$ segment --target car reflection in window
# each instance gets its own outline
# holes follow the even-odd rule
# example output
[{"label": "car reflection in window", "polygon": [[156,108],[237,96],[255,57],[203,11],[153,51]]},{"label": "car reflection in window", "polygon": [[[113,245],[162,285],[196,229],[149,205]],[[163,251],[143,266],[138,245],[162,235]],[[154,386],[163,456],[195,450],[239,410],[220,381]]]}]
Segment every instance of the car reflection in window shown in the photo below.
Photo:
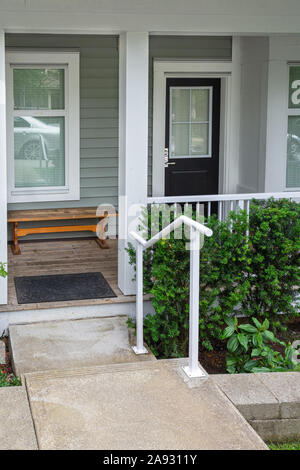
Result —
[{"label": "car reflection in window", "polygon": [[47,161],[51,159],[55,159],[60,153],[60,126],[46,123],[34,117],[14,117],[14,147],[15,159],[36,160],[43,160]]}]

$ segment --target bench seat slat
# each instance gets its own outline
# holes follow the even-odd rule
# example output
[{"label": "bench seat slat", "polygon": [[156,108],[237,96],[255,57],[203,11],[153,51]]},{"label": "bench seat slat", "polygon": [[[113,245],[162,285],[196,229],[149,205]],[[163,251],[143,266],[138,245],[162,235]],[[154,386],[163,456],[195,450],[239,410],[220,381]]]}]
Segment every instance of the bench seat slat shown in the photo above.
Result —
[{"label": "bench seat slat", "polygon": [[[12,222],[22,222],[39,221],[62,220],[90,219],[95,218],[99,218],[96,214],[97,207],[84,207],[82,208],[53,209],[31,210],[26,210],[8,211],[8,216],[7,221],[11,223]],[[108,213],[108,216],[115,216],[116,214],[112,214]]]}]

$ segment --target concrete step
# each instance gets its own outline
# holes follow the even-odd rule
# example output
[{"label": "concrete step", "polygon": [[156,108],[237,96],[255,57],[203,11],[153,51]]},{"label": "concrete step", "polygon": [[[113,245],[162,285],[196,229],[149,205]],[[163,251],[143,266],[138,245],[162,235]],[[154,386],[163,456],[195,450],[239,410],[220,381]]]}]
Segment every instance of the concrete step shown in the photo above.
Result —
[{"label": "concrete step", "polygon": [[129,449],[171,449],[266,449],[267,447],[230,401],[220,390],[210,378],[198,379],[188,379],[181,368],[188,362],[184,360],[163,360],[134,363],[112,364],[65,371],[62,370],[25,374],[25,381],[40,449]]},{"label": "concrete step", "polygon": [[130,335],[126,324],[127,316],[112,316],[114,317],[94,318],[66,321],[58,321],[27,324],[17,324],[9,326],[9,338],[13,367],[16,374],[20,376],[27,372],[57,370],[63,370],[115,363],[148,361],[155,360],[154,356],[150,353],[143,355],[135,355],[131,348],[134,338]]}]

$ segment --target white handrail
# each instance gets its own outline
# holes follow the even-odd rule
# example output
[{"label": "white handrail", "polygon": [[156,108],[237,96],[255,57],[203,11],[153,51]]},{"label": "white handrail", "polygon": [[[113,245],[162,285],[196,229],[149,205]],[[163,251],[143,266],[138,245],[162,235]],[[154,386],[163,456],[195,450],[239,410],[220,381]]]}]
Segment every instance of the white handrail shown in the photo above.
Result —
[{"label": "white handrail", "polygon": [[200,233],[209,237],[213,234],[211,229],[197,222],[186,216],[182,215],[149,240],[147,242],[138,232],[130,232],[131,237],[135,239],[137,243],[136,258],[136,332],[137,342],[133,349],[136,354],[145,354],[148,350],[144,347],[143,338],[143,251],[153,245],[161,239],[166,237],[183,224],[187,225],[191,228],[190,233],[190,279],[189,340],[189,365],[183,369],[189,377],[200,377],[204,375],[198,364],[199,334],[199,288],[200,266]]}]

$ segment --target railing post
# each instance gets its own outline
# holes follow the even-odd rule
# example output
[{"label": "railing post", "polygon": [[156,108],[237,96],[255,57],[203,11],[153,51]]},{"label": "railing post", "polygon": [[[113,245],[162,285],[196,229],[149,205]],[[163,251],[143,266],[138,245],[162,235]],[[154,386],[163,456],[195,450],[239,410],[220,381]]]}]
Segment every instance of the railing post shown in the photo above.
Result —
[{"label": "railing post", "polygon": [[148,353],[147,349],[144,347],[143,338],[143,246],[137,241],[136,258],[136,338],[137,340],[136,345],[132,348],[136,354],[144,354]]},{"label": "railing post", "polygon": [[200,232],[195,228],[191,226],[190,233],[190,281],[189,324],[189,362],[188,366],[183,368],[186,374],[190,377],[200,377],[205,376],[204,372],[200,369],[198,362],[199,340],[199,292],[200,270]]}]

